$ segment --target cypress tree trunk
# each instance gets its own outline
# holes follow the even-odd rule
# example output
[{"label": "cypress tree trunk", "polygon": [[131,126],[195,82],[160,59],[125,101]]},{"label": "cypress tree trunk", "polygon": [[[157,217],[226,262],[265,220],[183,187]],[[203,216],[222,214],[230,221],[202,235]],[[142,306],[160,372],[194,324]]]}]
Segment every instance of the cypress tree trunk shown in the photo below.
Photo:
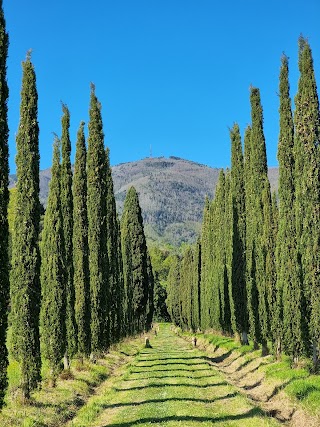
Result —
[{"label": "cypress tree trunk", "polygon": [[75,293],[73,279],[74,274],[73,269],[73,209],[72,186],[72,173],[70,157],[71,149],[71,145],[69,133],[70,121],[70,114],[66,105],[63,105],[62,128],[61,146],[62,150],[61,179],[61,207],[63,223],[64,242],[65,248],[64,252],[65,256],[64,264],[65,272],[66,302],[66,333],[67,345],[64,360],[65,369],[70,369],[70,358],[76,354],[77,350],[77,335],[75,317]]},{"label": "cypress tree trunk", "polygon": [[89,265],[88,230],[87,201],[87,185],[86,162],[86,151],[84,131],[84,122],[81,122],[77,137],[76,154],[75,161],[73,185],[73,256],[74,276],[75,298],[75,315],[77,326],[77,344],[79,355],[88,357],[90,353],[90,288]]},{"label": "cypress tree trunk", "polygon": [[91,305],[91,353],[100,353],[108,349],[109,339],[107,326],[109,310],[109,306],[107,298],[108,294],[108,265],[107,242],[106,215],[106,191],[105,186],[106,168],[103,127],[102,125],[101,106],[95,94],[95,89],[93,85],[91,87],[89,132],[88,143],[87,168],[88,210],[88,232],[89,254],[90,283]]},{"label": "cypress tree trunk", "polygon": [[9,199],[8,185],[9,181],[8,148],[8,134],[9,132],[7,120],[7,101],[9,93],[6,76],[6,66],[9,41],[3,11],[2,0],[0,2],[0,98],[0,408],[2,407],[6,388],[7,388],[7,373],[8,357],[6,345],[7,321],[7,312],[9,296],[9,271],[8,248],[9,231],[7,214]]},{"label": "cypress tree trunk", "polygon": [[66,305],[65,272],[63,262],[65,258],[64,249],[64,240],[60,188],[61,173],[60,166],[60,141],[56,138],[54,144],[52,171],[47,207],[44,220],[44,227],[42,232],[41,251],[41,278],[42,290],[41,313],[41,335],[43,355],[49,362],[52,386],[55,386],[57,376],[61,369],[61,362],[66,350]]},{"label": "cypress tree trunk", "polygon": [[17,137],[17,152],[16,159],[18,182],[17,180],[16,206],[12,247],[11,294],[11,318],[13,342],[13,353],[21,366],[21,386],[24,397],[28,400],[31,391],[36,387],[41,378],[40,370],[41,366],[39,332],[40,280],[40,258],[38,242],[39,236],[40,211],[39,192],[39,131],[37,118],[38,108],[38,99],[35,72],[28,53],[27,59],[23,64],[23,75],[21,95],[20,120],[19,129]]}]

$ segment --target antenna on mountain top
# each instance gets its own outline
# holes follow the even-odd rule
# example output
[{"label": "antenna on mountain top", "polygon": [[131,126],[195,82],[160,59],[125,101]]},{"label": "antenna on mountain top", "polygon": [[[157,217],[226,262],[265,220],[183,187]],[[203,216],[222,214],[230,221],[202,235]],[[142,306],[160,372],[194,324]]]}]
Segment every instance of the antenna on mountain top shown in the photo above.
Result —
[{"label": "antenna on mountain top", "polygon": [[150,143],[150,158],[152,158],[152,146]]}]

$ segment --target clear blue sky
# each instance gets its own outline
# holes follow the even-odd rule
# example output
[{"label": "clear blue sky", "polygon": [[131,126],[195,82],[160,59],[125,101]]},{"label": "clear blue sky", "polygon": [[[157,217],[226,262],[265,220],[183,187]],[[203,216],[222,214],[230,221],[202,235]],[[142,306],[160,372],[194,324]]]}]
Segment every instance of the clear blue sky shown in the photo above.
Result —
[{"label": "clear blue sky", "polygon": [[136,160],[149,156],[151,144],[153,156],[178,156],[212,166],[223,167],[230,165],[229,129],[236,120],[241,128],[242,136],[250,119],[249,84],[260,87],[264,114],[264,122],[269,166],[276,165],[278,130],[278,78],[281,53],[285,52],[290,58],[291,97],[295,95],[298,81],[297,58],[297,41],[300,33],[308,37],[312,48],[317,81],[320,88],[320,0],[270,0],[266,1],[250,0],[96,0],[92,1],[70,0],[42,1],[4,0],[4,8],[10,39],[8,66],[10,147],[10,169],[14,173],[15,133],[18,129],[21,82],[21,63],[28,49],[33,48],[32,58],[36,71],[39,103],[41,169],[51,166],[52,131],[60,135],[61,101],[67,104],[71,113],[71,136],[74,148],[77,129],[81,120],[88,121],[90,82],[95,82],[97,95],[102,104],[105,140],[111,151],[111,165]]}]

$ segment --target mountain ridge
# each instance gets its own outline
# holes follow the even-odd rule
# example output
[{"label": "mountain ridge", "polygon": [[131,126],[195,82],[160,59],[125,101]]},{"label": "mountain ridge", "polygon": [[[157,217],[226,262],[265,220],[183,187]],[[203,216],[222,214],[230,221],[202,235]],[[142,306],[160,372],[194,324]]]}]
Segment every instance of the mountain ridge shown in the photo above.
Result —
[{"label": "mountain ridge", "polygon": [[[221,168],[215,168],[199,163],[174,156],[168,157],[149,157],[136,161],[121,163],[112,167],[112,174],[118,214],[121,215],[126,192],[133,184],[138,193],[143,216],[146,236],[149,243],[168,243],[178,247],[182,243],[191,243],[195,241],[200,232],[204,204],[206,196],[212,199]],[[40,200],[46,206],[51,176],[51,168],[40,171]],[[269,167],[269,178],[272,190],[277,190],[278,176],[278,167]],[[16,175],[10,175],[10,187],[14,187],[16,180]]]}]

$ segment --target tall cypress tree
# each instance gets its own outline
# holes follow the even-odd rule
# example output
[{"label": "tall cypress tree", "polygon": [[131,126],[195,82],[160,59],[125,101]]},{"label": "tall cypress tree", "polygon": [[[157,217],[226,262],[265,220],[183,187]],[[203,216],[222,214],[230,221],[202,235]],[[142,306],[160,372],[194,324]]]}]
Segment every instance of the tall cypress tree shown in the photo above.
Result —
[{"label": "tall cypress tree", "polygon": [[202,250],[201,257],[201,290],[200,294],[201,308],[201,329],[204,330],[208,329],[210,325],[210,314],[209,310],[210,300],[210,290],[209,281],[211,266],[212,251],[210,250],[212,245],[211,232],[211,224],[210,207],[211,203],[207,197],[206,197],[203,215],[202,227],[201,236],[201,246]]},{"label": "tall cypress tree", "polygon": [[65,301],[66,297],[65,280],[65,272],[63,263],[65,254],[63,226],[61,204],[61,194],[60,183],[61,177],[60,154],[60,141],[56,138],[54,144],[52,171],[47,207],[44,220],[44,227],[42,232],[41,251],[41,282],[42,286],[41,317],[41,335],[43,354],[48,361],[51,371],[51,377],[52,385],[55,385],[56,378],[60,370],[60,364],[66,350],[66,310]]},{"label": "tall cypress tree", "polygon": [[109,344],[109,339],[107,327],[107,317],[109,310],[107,298],[108,292],[108,265],[107,242],[106,217],[106,191],[105,187],[106,167],[103,129],[101,111],[101,105],[96,97],[94,85],[91,85],[90,110],[87,163],[88,217],[89,268],[90,272],[91,314],[91,352],[96,353],[106,350]]},{"label": "tall cypress tree", "polygon": [[168,280],[167,278],[168,286],[167,306],[172,322],[176,325],[180,325],[179,297],[180,277],[180,260],[178,256],[174,255],[170,269],[168,275]]},{"label": "tall cypress tree", "polygon": [[107,147],[106,152],[106,211],[107,219],[106,217],[107,229],[107,244],[109,264],[109,298],[110,304],[109,321],[110,341],[114,342],[118,341],[120,337],[121,325],[121,293],[119,275],[119,267],[118,246],[119,234],[117,218],[116,205],[114,193],[114,189],[109,156],[109,150]]},{"label": "tall cypress tree", "polygon": [[61,147],[62,153],[61,176],[61,207],[63,223],[64,240],[65,248],[65,258],[64,262],[65,272],[66,300],[66,329],[67,345],[65,357],[65,368],[68,369],[70,363],[69,358],[75,355],[77,350],[77,336],[74,307],[75,301],[75,293],[73,279],[74,272],[73,271],[73,209],[72,186],[72,173],[70,157],[71,151],[71,144],[69,132],[70,124],[70,112],[66,105],[62,105],[63,110],[62,123]]},{"label": "tall cypress tree", "polygon": [[221,292],[223,303],[223,332],[230,334],[232,333],[231,315],[230,298],[229,288],[231,288],[232,276],[232,269],[230,263],[231,256],[230,255],[230,251],[232,244],[232,207],[230,190],[231,192],[231,173],[229,169],[227,169],[225,180],[224,212],[224,217],[221,217],[221,223],[223,230],[224,239],[222,240],[223,248],[222,258],[223,260],[223,276]]},{"label": "tall cypress tree", "polygon": [[310,320],[310,338],[313,343],[313,359],[315,366],[317,365],[320,339],[320,247],[320,155],[320,127],[319,104],[311,49],[306,38],[300,37],[299,42],[299,66],[300,76],[297,94],[295,98],[295,112],[294,116],[295,132],[294,150],[295,158],[295,186],[296,194],[295,203],[297,235],[302,268],[302,275],[304,282],[304,295],[309,309],[306,315]]},{"label": "tall cypress tree", "polygon": [[197,330],[201,328],[201,254],[202,256],[201,249],[201,243],[200,239],[198,239],[195,246],[194,251],[194,267],[193,280],[193,301],[194,299],[193,308],[193,330]]},{"label": "tall cypress tree", "polygon": [[226,180],[224,171],[221,169],[216,189],[215,197],[213,201],[212,220],[213,233],[212,235],[213,249],[212,276],[210,288],[211,288],[210,293],[212,293],[212,303],[210,308],[211,314],[211,326],[216,330],[224,330],[224,316],[225,300],[224,298],[226,274],[225,253],[225,205],[225,182]]},{"label": "tall cypress tree", "polygon": [[31,390],[35,388],[40,380],[40,372],[41,366],[39,332],[40,280],[40,258],[38,241],[39,237],[40,210],[39,193],[39,130],[37,118],[38,110],[38,96],[36,86],[36,78],[34,69],[29,52],[23,66],[23,75],[21,95],[20,118],[19,130],[17,137],[17,152],[16,159],[18,182],[17,181],[16,205],[12,249],[11,291],[11,317],[13,341],[13,352],[21,366],[21,387],[25,398],[29,398]]},{"label": "tall cypress tree", "polygon": [[146,313],[148,297],[148,288],[149,284],[147,260],[147,249],[143,226],[141,210],[137,193],[133,186],[128,191],[126,196],[122,218],[121,230],[122,248],[122,254],[124,270],[124,280],[125,302],[127,333],[135,333],[143,331],[146,323]]},{"label": "tall cypress tree", "polygon": [[147,291],[148,293],[146,311],[146,317],[145,330],[148,330],[147,331],[151,329],[154,312],[154,290],[155,280],[152,267],[151,260],[148,250],[147,252],[147,267],[148,287]]},{"label": "tall cypress tree", "polygon": [[73,258],[74,276],[75,298],[75,315],[77,326],[77,342],[78,352],[83,356],[88,356],[90,353],[90,288],[89,265],[88,230],[87,201],[87,184],[86,161],[86,149],[84,131],[84,122],[81,122],[80,127],[78,131],[77,138],[73,185]]},{"label": "tall cypress tree", "polygon": [[279,87],[280,105],[279,109],[280,117],[280,128],[278,148],[279,174],[279,229],[277,238],[276,259],[277,271],[276,294],[276,300],[274,321],[272,326],[277,356],[279,358],[283,349],[294,358],[300,355],[303,349],[302,330],[302,314],[301,309],[302,299],[302,285],[299,273],[299,261],[297,255],[297,248],[294,203],[295,198],[294,165],[293,147],[294,143],[294,127],[292,114],[288,73],[288,58],[284,55],[281,60],[281,65]]},{"label": "tall cypress tree", "polygon": [[8,249],[8,238],[9,232],[7,214],[9,200],[8,181],[9,177],[8,152],[8,134],[9,132],[7,120],[7,101],[9,93],[6,76],[6,66],[9,42],[2,4],[2,0],[0,0],[0,95],[0,408],[2,408],[5,390],[7,386],[7,365],[8,363],[6,343],[7,320],[7,311],[9,295],[9,272]]},{"label": "tall cypress tree", "polygon": [[244,170],[244,163],[242,149],[240,132],[238,124],[234,124],[230,132],[231,146],[231,190],[230,188],[231,197],[232,223],[230,229],[232,230],[231,243],[231,270],[232,272],[230,285],[230,296],[232,328],[240,336],[243,343],[247,345],[247,299],[245,273],[246,269],[245,256],[245,193]]},{"label": "tall cypress tree", "polygon": [[185,251],[180,265],[180,288],[179,290],[180,304],[181,326],[185,329],[193,330],[193,306],[194,302],[193,297],[193,270],[194,260],[192,248],[188,246]]}]

